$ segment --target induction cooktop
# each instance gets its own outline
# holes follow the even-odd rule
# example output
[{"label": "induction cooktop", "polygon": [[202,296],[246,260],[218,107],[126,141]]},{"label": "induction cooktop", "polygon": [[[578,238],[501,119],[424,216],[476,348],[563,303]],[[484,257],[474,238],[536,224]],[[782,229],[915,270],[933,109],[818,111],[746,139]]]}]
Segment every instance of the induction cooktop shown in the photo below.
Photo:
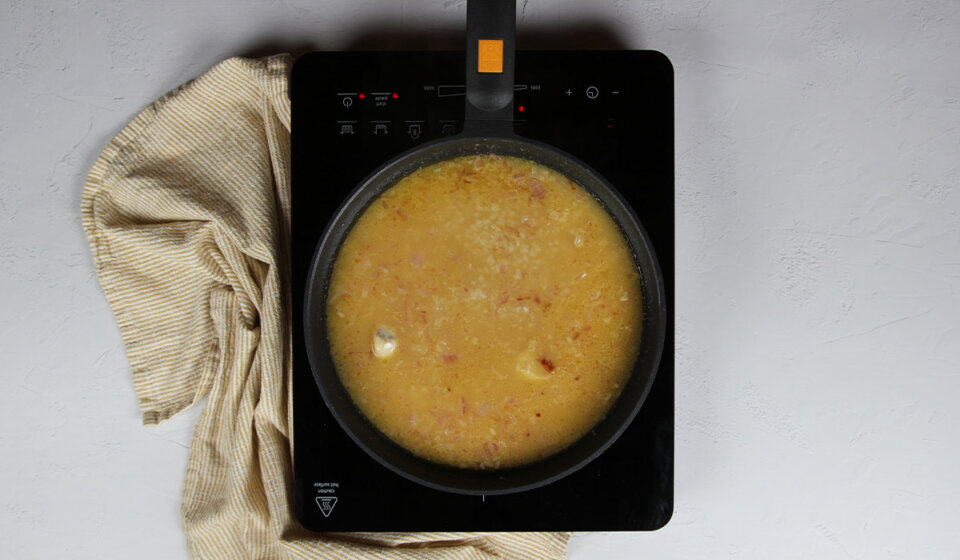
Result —
[{"label": "induction cooktop", "polygon": [[460,132],[464,116],[464,53],[452,52],[344,52],[312,53],[297,59],[289,87],[292,106],[291,269],[293,344],[294,495],[296,516],[305,528],[316,531],[575,531],[656,530],[668,522],[673,508],[674,392],[673,292],[674,286],[674,198],[673,79],[671,63],[656,51],[517,51],[514,111],[516,134],[551,144],[586,162],[614,185],[634,209],[652,241],[663,274],[667,300],[667,334],[660,366],[646,401],[626,431],[603,454],[573,474],[542,487],[507,495],[466,495],[432,489],[395,474],[366,454],[340,427],[321,397],[308,362],[304,340],[302,308],[306,277],[316,247],[333,213],[362,179],[391,158],[419,144]]}]

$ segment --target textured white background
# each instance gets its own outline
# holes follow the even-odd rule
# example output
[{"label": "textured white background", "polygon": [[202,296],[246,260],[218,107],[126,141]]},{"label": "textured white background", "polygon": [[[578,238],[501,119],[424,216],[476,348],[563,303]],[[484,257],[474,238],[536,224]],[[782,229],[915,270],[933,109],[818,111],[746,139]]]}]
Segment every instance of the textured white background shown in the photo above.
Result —
[{"label": "textured white background", "polygon": [[[569,558],[956,558],[960,547],[960,407],[960,3],[953,1],[606,1],[522,0],[519,33],[584,26],[604,29],[625,48],[652,48],[668,54],[676,69],[677,259],[677,345],[676,515],[661,532],[576,536]],[[329,50],[357,46],[357,38],[396,29],[427,30],[423,42],[408,47],[458,46],[464,13],[463,0],[355,1],[6,1],[0,10],[0,434],[0,558],[183,558],[186,554],[178,518],[179,494],[194,415],[190,412],[155,429],[141,428],[119,334],[96,280],[79,221],[79,198],[85,173],[104,144],[148,102],[228,56],[310,48]],[[554,36],[553,45],[590,46],[592,36]]]}]

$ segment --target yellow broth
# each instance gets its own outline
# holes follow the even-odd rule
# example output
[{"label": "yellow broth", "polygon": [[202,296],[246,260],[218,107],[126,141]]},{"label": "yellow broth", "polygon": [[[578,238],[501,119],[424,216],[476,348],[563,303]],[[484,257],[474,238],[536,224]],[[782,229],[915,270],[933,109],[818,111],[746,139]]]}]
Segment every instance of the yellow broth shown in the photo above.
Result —
[{"label": "yellow broth", "polygon": [[346,237],[334,264],[327,300],[328,334],[335,365],[342,382],[363,414],[387,436],[420,457],[456,467],[482,469],[516,466],[544,458],[570,445],[600,421],[618,396],[636,361],[641,331],[641,285],[633,255],[617,224],[591,195],[558,172],[528,160],[486,155],[461,157],[419,169],[387,190],[365,210]]}]

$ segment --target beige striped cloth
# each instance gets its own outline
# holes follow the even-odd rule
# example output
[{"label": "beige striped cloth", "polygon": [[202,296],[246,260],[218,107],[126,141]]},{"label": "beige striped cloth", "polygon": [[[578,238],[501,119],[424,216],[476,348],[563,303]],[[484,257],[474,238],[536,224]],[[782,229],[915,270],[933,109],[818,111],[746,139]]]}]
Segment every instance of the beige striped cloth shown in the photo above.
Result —
[{"label": "beige striped cloth", "polygon": [[230,59],[150,105],[110,142],[91,170],[82,198],[82,219],[103,289],[115,314],[125,344],[145,425],[155,424],[205,400],[193,437],[185,478],[181,513],[190,556],[205,559],[372,558],[439,559],[551,559],[564,557],[568,533],[379,533],[313,534],[299,527],[292,513],[291,433],[289,296],[285,294],[290,206],[289,179],[290,108],[286,85],[292,58],[285,55],[256,60]]}]

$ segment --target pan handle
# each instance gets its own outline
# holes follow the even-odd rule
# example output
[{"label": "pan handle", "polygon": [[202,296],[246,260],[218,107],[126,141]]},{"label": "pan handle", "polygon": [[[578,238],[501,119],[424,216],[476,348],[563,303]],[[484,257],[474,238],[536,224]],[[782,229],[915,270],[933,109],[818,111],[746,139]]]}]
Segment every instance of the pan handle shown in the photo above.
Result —
[{"label": "pan handle", "polygon": [[466,95],[464,133],[485,134],[490,132],[506,135],[513,135],[513,91],[515,71],[514,65],[516,18],[516,0],[469,0],[467,4]]}]

